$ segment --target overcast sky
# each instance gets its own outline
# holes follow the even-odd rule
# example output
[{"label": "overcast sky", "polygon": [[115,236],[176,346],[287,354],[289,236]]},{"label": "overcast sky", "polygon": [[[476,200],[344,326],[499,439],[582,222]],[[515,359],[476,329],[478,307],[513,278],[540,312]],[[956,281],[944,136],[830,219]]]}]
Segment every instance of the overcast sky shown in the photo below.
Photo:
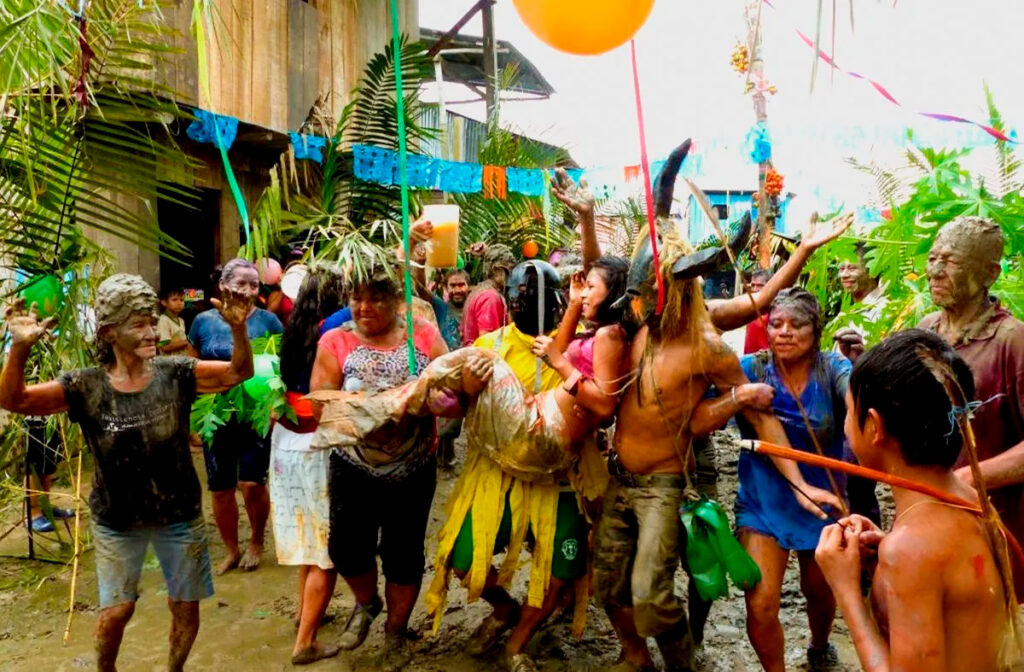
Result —
[{"label": "overcast sky", "polygon": [[[779,89],[768,105],[769,123],[775,133],[775,165],[787,178],[787,189],[805,192],[823,182],[834,193],[851,174],[842,157],[894,159],[892,142],[872,142],[875,133],[890,138],[909,126],[921,139],[939,144],[969,139],[985,143],[985,134],[965,132],[961,125],[929,120],[911,113],[915,111],[941,112],[985,121],[983,83],[987,81],[1010,127],[1024,129],[1024,91],[1020,69],[1024,66],[1024,3],[1013,0],[897,0],[855,0],[853,30],[849,18],[849,0],[837,0],[835,59],[839,66],[877,80],[904,106],[900,109],[883,98],[868,84],[819,64],[814,92],[809,91],[813,51],[796,36],[795,27],[813,37],[818,0],[774,0],[775,9],[764,8],[763,25],[766,76]],[[740,146],[754,119],[751,98],[743,93],[743,77],[730,69],[730,56],[736,42],[746,37],[741,0],[656,0],[651,16],[636,37],[649,152],[653,158],[663,157],[686,136],[713,147],[720,161],[734,167],[744,162]],[[505,104],[502,121],[533,137],[567,147],[582,166],[618,166],[640,162],[628,45],[596,57],[571,56],[552,49],[535,37],[520,19],[511,0],[498,0],[495,10],[497,38],[512,42],[543,74],[557,91],[549,101]],[[473,0],[420,0],[420,24],[445,31],[473,4]],[[821,46],[831,50],[832,4],[825,1]],[[462,105],[451,109],[480,118],[482,106]],[[462,32],[480,35],[480,21],[476,18]],[[866,139],[857,140],[857,128],[863,129]]]}]

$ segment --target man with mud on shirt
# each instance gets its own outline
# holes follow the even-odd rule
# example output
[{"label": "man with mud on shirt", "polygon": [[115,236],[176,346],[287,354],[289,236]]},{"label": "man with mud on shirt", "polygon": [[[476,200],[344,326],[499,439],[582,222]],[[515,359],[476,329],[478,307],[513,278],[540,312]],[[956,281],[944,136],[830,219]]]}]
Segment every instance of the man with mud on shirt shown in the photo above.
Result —
[{"label": "man with mud on shirt", "polygon": [[[668,671],[693,670],[694,646],[682,601],[674,592],[674,574],[682,552],[679,542],[682,532],[678,510],[695,463],[689,449],[688,423],[694,407],[700,402],[710,384],[727,391],[748,382],[735,355],[723,343],[705,308],[697,274],[707,271],[708,259],[721,257],[703,252],[692,255],[668,218],[675,177],[690,146],[689,139],[671,155],[657,182],[656,210],[661,228],[661,269],[655,269],[650,239],[644,238],[633,255],[626,298],[629,303],[626,316],[639,328],[630,349],[630,369],[637,371],[637,379],[625,392],[618,410],[610,484],[595,539],[594,576],[596,599],[607,611],[623,647],[623,659],[616,670],[653,670],[654,666],[645,639],[655,637]],[[795,463],[780,460],[775,463],[783,474],[815,501],[797,497],[803,507],[818,513],[818,505],[840,506],[834,494],[807,485]],[[771,415],[743,408],[743,412],[762,439],[788,446],[782,425]],[[656,315],[657,294],[655,272],[661,273],[665,290],[665,307],[661,316]]]},{"label": "man with mud on shirt", "polygon": [[[925,317],[920,326],[943,337],[967,363],[974,377],[978,408],[974,410],[971,424],[975,433],[980,468],[992,502],[1010,531],[1019,541],[1024,539],[1024,323],[1012,316],[989,291],[1000,273],[1005,237],[999,225],[991,220],[974,217],[961,217],[943,226],[937,235],[929,254],[927,272],[933,302],[940,310]],[[956,474],[972,486],[974,481],[963,453],[956,464]],[[1024,596],[1024,573],[1014,567],[1018,598]]]}]

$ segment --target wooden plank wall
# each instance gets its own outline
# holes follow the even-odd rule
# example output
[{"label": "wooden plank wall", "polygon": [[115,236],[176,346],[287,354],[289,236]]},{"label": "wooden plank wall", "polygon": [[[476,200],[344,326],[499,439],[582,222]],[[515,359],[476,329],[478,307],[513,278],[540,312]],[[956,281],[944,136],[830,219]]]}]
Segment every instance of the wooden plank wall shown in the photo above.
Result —
[{"label": "wooden plank wall", "polygon": [[[318,97],[323,96],[334,119],[339,116],[367,61],[390,41],[390,3],[386,0],[214,0],[213,28],[209,37],[211,101],[201,102],[195,44],[189,34],[192,0],[176,0],[163,10],[168,25],[177,32],[173,43],[185,52],[170,57],[160,67],[160,80],[179,93],[181,100],[270,129],[284,132],[297,129]],[[418,0],[399,0],[400,22],[404,31],[418,39]]]}]

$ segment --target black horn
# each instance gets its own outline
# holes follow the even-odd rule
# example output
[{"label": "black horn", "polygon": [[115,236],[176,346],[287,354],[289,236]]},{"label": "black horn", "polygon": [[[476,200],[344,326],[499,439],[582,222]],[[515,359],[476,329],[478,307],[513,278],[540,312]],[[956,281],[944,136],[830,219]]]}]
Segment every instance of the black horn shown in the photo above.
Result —
[{"label": "black horn", "polygon": [[678,172],[691,147],[691,140],[689,138],[671,152],[660,174],[654,187],[655,211],[657,217],[668,217],[672,206],[674,187]]}]

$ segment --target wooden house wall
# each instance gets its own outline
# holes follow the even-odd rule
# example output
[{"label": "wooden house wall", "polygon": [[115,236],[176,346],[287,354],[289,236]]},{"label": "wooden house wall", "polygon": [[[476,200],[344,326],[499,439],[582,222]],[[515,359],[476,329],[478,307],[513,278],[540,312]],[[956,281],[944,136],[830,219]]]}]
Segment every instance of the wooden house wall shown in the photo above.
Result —
[{"label": "wooden house wall", "polygon": [[[213,29],[207,41],[210,64],[210,101],[200,92],[195,43],[188,32],[192,16],[192,0],[178,0],[163,11],[167,24],[176,31],[175,46],[183,50],[159,66],[160,80],[178,93],[181,101],[263,127],[284,132],[298,128],[319,96],[323,97],[333,118],[337,120],[368,60],[391,40],[390,2],[384,0],[213,0]],[[418,39],[418,0],[399,0],[399,19],[403,31]]]}]

